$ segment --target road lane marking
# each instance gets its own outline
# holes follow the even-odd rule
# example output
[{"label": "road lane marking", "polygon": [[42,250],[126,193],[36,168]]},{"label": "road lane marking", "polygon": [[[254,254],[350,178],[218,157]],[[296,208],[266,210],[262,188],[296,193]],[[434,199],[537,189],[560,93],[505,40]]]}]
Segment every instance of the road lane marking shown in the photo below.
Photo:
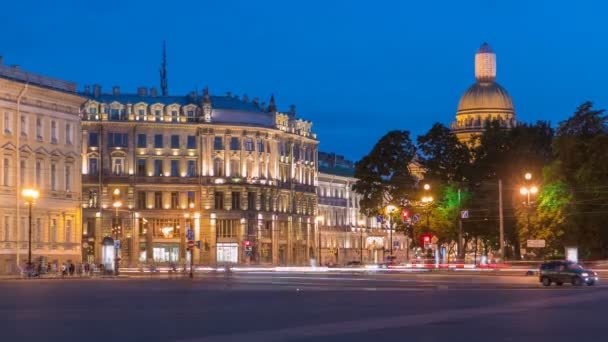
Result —
[{"label": "road lane marking", "polygon": [[594,291],[576,295],[545,298],[513,303],[507,305],[476,308],[454,309],[422,314],[407,315],[368,319],[286,328],[271,330],[242,332],[235,334],[223,334],[196,338],[180,339],[179,342],[205,342],[246,341],[251,342],[262,341],[266,342],[340,335],[367,332],[375,330],[400,328],[416,326],[457,319],[462,320],[483,316],[493,315],[508,314],[537,309],[553,305],[565,305],[608,298],[608,292],[598,292]]}]

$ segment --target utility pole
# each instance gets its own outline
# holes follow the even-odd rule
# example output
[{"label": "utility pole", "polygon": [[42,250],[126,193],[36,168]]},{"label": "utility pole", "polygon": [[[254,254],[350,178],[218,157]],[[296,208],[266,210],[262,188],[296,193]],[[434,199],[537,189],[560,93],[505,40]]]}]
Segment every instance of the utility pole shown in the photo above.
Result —
[{"label": "utility pole", "polygon": [[500,250],[500,255],[502,259],[502,262],[504,262],[505,258],[504,233],[504,222],[503,211],[502,190],[502,180],[500,179],[498,180],[499,196],[499,228]]},{"label": "utility pole", "polygon": [[[463,231],[462,226],[462,215],[459,211],[459,223],[458,242],[458,255],[461,259],[464,255],[463,247],[464,249],[462,238]],[[462,208],[461,207],[461,191],[462,190],[458,189],[458,199],[459,210],[460,212]]]}]

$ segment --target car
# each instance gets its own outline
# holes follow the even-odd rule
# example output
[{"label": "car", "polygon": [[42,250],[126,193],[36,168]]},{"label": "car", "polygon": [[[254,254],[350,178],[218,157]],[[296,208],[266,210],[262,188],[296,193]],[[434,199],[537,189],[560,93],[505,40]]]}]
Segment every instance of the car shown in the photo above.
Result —
[{"label": "car", "polygon": [[359,261],[350,261],[345,265],[348,267],[358,267],[362,266],[362,263]]},{"label": "car", "polygon": [[549,286],[553,283],[559,286],[563,285],[565,283],[570,283],[575,286],[579,286],[586,283],[589,286],[595,285],[599,280],[597,273],[591,270],[585,268],[579,264],[569,261],[552,261],[541,264],[539,271],[539,281],[545,286]]}]

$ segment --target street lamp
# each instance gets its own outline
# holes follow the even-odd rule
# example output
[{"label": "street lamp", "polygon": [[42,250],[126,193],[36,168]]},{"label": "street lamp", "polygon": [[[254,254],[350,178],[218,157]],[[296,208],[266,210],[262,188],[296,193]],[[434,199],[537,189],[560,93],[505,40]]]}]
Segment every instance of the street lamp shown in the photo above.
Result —
[{"label": "street lamp", "polygon": [[526,185],[522,186],[520,189],[520,194],[527,197],[524,203],[527,213],[527,224],[528,236],[530,233],[530,214],[532,201],[531,200],[531,195],[536,195],[539,190],[537,186],[528,184],[532,178],[532,174],[528,172],[524,176]]},{"label": "street lamp", "polygon": [[360,264],[363,265],[363,231],[365,228],[366,221],[364,220],[358,220],[358,223],[360,231]]},{"label": "street lamp", "polygon": [[321,260],[321,238],[319,222],[324,222],[324,216],[320,215],[319,215],[315,217],[315,223],[317,232],[318,244],[318,261],[320,267],[322,265]]},{"label": "street lamp", "polygon": [[393,250],[392,231],[392,221],[391,214],[398,209],[397,208],[397,207],[389,204],[386,208],[386,212],[388,216],[389,226],[390,246],[389,248],[391,258],[393,254]]},{"label": "street lamp", "polygon": [[119,208],[122,206],[122,202],[120,198],[120,189],[116,188],[113,192],[113,203],[112,205],[115,209],[115,216],[112,231],[115,238],[114,242],[115,256],[114,261],[115,259],[115,264],[114,271],[115,275],[119,275],[119,262],[120,258],[119,253],[119,248],[116,243],[116,241],[119,241],[121,226],[120,228],[118,213]]},{"label": "street lamp", "polygon": [[[34,202],[39,196],[39,192],[34,189],[23,189],[22,195],[28,204],[29,208],[29,217],[28,240],[28,272],[32,266],[32,254],[31,250],[32,250],[31,246],[32,238],[32,209]],[[28,273],[29,277],[30,273]]]},{"label": "street lamp", "polygon": [[[193,279],[193,251],[194,247],[193,246],[191,247],[188,241],[188,246],[190,257],[190,267],[189,278]],[[183,215],[188,221],[188,229],[186,230],[192,230],[193,232],[193,222],[192,218],[195,216],[189,213],[187,213]],[[189,205],[191,211],[194,207],[194,202],[190,202]],[[193,235],[195,234],[191,233],[193,237]]]}]

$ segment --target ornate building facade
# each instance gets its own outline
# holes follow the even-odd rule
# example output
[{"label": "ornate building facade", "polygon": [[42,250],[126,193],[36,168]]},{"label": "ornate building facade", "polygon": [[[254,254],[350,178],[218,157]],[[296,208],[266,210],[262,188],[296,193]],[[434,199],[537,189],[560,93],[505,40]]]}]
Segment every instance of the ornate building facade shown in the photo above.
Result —
[{"label": "ornate building facade", "polygon": [[81,234],[80,202],[81,198],[80,166],[81,162],[80,145],[80,108],[85,99],[77,96],[75,84],[26,72],[18,68],[3,65],[0,57],[0,116],[1,120],[0,145],[0,273],[14,273],[27,262],[29,235],[28,205],[22,195],[22,189],[36,189],[40,193],[32,208],[32,260],[54,263],[61,263],[67,261],[79,262],[81,258],[80,238]]},{"label": "ornate building facade", "polygon": [[353,163],[336,154],[319,152],[319,169],[317,193],[318,197],[318,212],[317,223],[320,234],[317,241],[321,264],[342,265],[355,261],[365,264],[382,262],[390,254],[392,241],[393,247],[392,252],[399,262],[405,261],[406,250],[408,243],[403,233],[398,233],[390,230],[386,222],[378,222],[377,217],[367,217],[361,214],[359,204],[361,196],[352,190],[352,185],[358,180],[353,177],[354,169]]},{"label": "ornate building facade", "polygon": [[515,127],[516,123],[515,113],[512,99],[506,90],[496,82],[496,55],[488,44],[484,43],[477,51],[475,58],[475,74],[476,82],[461,97],[456,115],[456,121],[450,126],[460,141],[468,144],[473,142],[474,138],[482,133],[489,121],[499,120],[501,126],[507,129]]},{"label": "ornate building facade", "polygon": [[120,240],[121,264],[180,263],[188,260],[186,231],[191,228],[200,247],[193,250],[194,264],[212,264],[227,262],[250,264],[306,264],[314,251],[314,221],[317,205],[315,182],[317,175],[317,141],[310,122],[296,118],[295,106],[288,112],[278,112],[273,97],[267,106],[256,100],[232,95],[212,96],[205,90],[202,94],[192,93],[186,96],[161,96],[153,89],[140,88],[136,94],[122,94],[117,86],[108,94],[104,94],[99,86],[85,89],[84,95],[89,99],[84,105],[82,123],[83,243],[88,247],[84,252],[84,259],[111,267],[111,256],[104,252],[104,245],[111,245],[110,240]]}]

